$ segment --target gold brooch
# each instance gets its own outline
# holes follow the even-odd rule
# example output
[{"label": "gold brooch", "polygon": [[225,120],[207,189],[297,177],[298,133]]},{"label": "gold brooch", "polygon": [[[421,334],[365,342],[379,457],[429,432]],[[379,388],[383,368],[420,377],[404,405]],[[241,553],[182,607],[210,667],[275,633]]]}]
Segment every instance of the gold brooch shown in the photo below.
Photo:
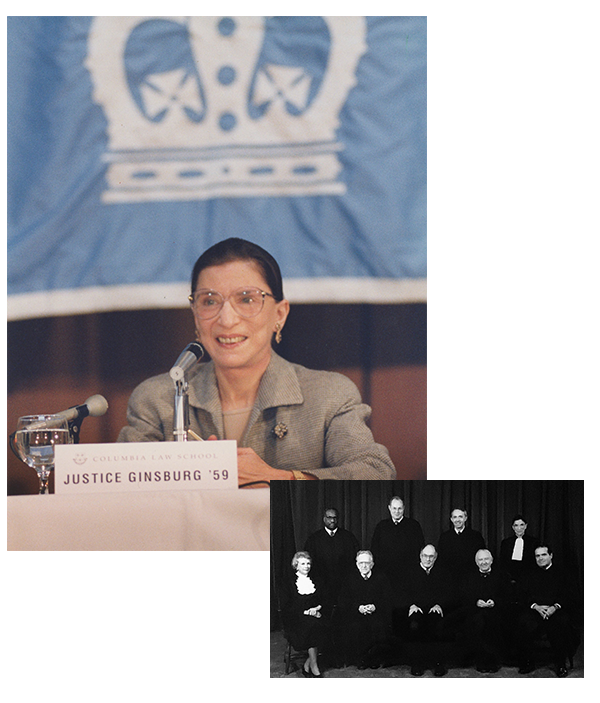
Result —
[{"label": "gold brooch", "polygon": [[288,430],[287,426],[283,423],[279,423],[273,428],[272,433],[274,435],[279,439],[283,439],[287,434]]}]

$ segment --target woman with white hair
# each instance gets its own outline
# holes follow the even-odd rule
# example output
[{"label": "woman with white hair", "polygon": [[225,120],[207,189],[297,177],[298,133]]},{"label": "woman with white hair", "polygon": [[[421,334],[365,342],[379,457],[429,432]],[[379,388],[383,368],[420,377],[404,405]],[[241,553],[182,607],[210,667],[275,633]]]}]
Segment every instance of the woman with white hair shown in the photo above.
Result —
[{"label": "woman with white hair", "polygon": [[302,672],[305,677],[322,677],[318,664],[318,654],[324,642],[326,635],[325,613],[326,599],[325,588],[319,580],[309,575],[312,564],[312,560],[308,552],[300,551],[295,554],[291,562],[293,573],[286,583],[282,593],[281,601],[282,615],[286,638],[297,651],[308,650],[308,657],[302,668]]}]

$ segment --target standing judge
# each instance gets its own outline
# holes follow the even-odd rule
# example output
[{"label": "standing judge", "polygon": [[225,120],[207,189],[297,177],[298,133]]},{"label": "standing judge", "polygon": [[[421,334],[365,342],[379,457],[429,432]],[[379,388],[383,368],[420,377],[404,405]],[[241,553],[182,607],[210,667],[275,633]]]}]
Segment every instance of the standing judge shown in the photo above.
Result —
[{"label": "standing judge", "polygon": [[485,548],[485,543],[481,534],[467,525],[468,515],[465,508],[454,508],[451,513],[450,520],[453,528],[441,534],[438,545],[439,563],[453,574],[454,578],[458,582],[469,572],[475,570],[475,555],[478,550]]},{"label": "standing judge", "polygon": [[402,590],[405,585],[405,577],[408,569],[419,562],[419,553],[424,543],[423,531],[419,523],[415,520],[405,515],[405,507],[404,502],[399,496],[393,496],[388,503],[390,517],[378,523],[375,528],[371,543],[371,549],[378,568],[382,569],[387,575],[393,588]]},{"label": "standing judge", "polygon": [[313,563],[313,571],[315,575],[320,576],[326,580],[333,602],[337,600],[341,584],[351,570],[355,568],[355,559],[359,546],[357,538],[349,531],[339,526],[339,515],[336,508],[327,508],[323,515],[323,527],[309,536],[306,541],[305,550],[312,555]]},{"label": "standing judge", "polygon": [[513,535],[502,540],[500,550],[500,564],[503,569],[509,573],[514,581],[518,583],[522,581],[523,577],[527,572],[536,568],[535,549],[538,544],[538,539],[532,536],[526,534],[528,525],[522,515],[516,515],[512,521],[512,525]]}]

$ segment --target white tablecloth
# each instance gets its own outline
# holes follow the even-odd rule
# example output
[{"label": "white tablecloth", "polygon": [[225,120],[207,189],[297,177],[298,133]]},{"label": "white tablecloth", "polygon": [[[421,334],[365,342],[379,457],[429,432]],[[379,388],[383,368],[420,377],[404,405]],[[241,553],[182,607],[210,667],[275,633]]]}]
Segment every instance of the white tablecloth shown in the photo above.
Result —
[{"label": "white tablecloth", "polygon": [[235,490],[171,491],[82,495],[43,495],[9,496],[7,510],[8,550],[70,551],[75,550],[112,551],[221,550],[226,551],[269,550],[269,488]]}]

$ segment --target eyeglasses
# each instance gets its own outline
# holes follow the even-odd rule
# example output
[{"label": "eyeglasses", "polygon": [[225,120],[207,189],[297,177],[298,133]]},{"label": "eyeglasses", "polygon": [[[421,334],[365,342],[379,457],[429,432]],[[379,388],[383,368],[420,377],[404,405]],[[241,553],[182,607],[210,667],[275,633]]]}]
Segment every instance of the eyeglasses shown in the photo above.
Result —
[{"label": "eyeglasses", "polygon": [[201,289],[189,296],[190,303],[197,315],[202,319],[208,320],[217,316],[223,307],[224,303],[228,300],[236,313],[245,318],[249,318],[257,316],[263,308],[266,296],[276,299],[272,294],[255,288],[245,288],[236,291],[226,298],[215,290]]}]

